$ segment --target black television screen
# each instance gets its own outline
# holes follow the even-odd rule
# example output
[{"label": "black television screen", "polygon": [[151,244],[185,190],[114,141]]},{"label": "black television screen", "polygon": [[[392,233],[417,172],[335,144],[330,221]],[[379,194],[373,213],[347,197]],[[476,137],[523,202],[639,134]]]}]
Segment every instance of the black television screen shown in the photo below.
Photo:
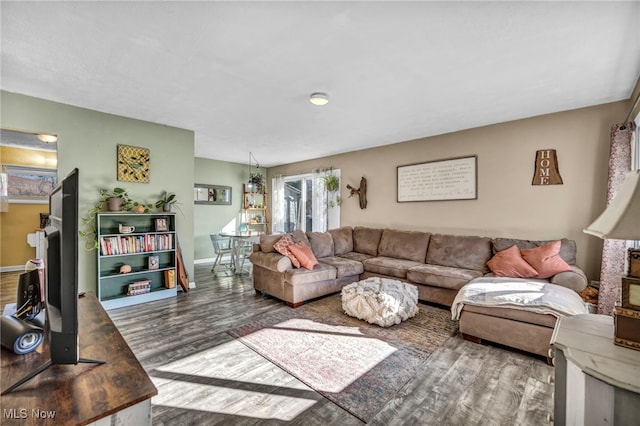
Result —
[{"label": "black television screen", "polygon": [[77,364],[79,359],[78,342],[78,311],[77,307],[78,283],[78,169],[74,169],[52,192],[49,198],[50,214],[50,225],[46,230],[46,268],[47,274],[45,307],[49,330],[49,339],[51,360],[52,364]]}]

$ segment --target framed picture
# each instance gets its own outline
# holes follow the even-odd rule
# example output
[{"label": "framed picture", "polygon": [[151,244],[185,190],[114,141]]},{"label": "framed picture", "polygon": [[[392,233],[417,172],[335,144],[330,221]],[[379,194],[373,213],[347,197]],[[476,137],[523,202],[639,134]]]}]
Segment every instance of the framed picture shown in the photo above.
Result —
[{"label": "framed picture", "polygon": [[197,204],[222,205],[231,205],[231,199],[232,189],[230,186],[195,184],[194,187],[194,203]]},{"label": "framed picture", "polygon": [[400,166],[397,167],[397,202],[433,201],[450,200],[472,200],[477,199],[477,156],[468,156]]},{"label": "framed picture", "polygon": [[158,231],[168,231],[168,227],[167,220],[166,218],[159,218],[155,219],[155,230]]},{"label": "framed picture", "polygon": [[157,255],[152,255],[148,257],[148,269],[150,270],[159,269],[159,256]]},{"label": "framed picture", "polygon": [[48,196],[55,187],[57,183],[57,171],[54,169],[49,169],[15,166],[10,165],[3,167],[3,174],[0,187],[1,195],[8,197],[9,203],[33,204],[48,204]]},{"label": "framed picture", "polygon": [[117,181],[149,183],[150,179],[150,150],[146,148],[123,145],[117,145]]}]

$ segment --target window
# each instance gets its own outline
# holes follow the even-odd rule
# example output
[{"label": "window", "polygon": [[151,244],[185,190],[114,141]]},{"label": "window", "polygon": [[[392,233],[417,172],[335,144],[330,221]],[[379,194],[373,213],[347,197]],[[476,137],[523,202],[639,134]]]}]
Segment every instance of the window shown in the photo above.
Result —
[{"label": "window", "polygon": [[[312,173],[292,176],[279,176],[274,178],[272,184],[273,191],[272,210],[272,233],[283,232],[289,233],[298,230],[306,232],[317,231],[325,231],[339,226],[339,203],[332,202],[324,186],[324,177],[328,171],[323,170]],[[331,170],[331,173],[339,178],[339,170]]]}]

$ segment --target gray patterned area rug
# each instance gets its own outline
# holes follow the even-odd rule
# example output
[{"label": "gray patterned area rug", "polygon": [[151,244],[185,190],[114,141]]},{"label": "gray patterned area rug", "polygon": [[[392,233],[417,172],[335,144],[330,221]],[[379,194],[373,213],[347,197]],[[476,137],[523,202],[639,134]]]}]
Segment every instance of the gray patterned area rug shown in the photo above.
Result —
[{"label": "gray patterned area rug", "polygon": [[266,318],[229,331],[231,335],[259,354],[294,376],[319,393],[365,422],[373,418],[396,393],[411,379],[433,351],[457,332],[457,322],[451,320],[451,314],[449,310],[419,303],[419,314],[402,323],[385,329],[348,316],[342,311],[340,295],[338,294],[308,303],[299,308],[282,310]]}]

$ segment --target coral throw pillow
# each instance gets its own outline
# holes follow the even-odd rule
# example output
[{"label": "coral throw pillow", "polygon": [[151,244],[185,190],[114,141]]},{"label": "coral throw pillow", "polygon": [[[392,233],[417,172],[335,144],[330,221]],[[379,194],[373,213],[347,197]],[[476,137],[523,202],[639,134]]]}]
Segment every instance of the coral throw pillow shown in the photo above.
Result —
[{"label": "coral throw pillow", "polygon": [[554,241],[533,249],[525,249],[521,250],[522,258],[536,270],[538,274],[537,278],[548,278],[565,271],[571,271],[571,266],[564,261],[558,254],[561,246],[561,241]]},{"label": "coral throw pillow", "polygon": [[312,270],[314,266],[318,264],[318,262],[315,256],[309,247],[304,242],[300,241],[289,246],[288,248],[294,255],[298,260],[302,266],[307,269]]},{"label": "coral throw pillow", "polygon": [[503,277],[526,278],[538,277],[538,272],[528,263],[522,258],[520,251],[516,245],[514,245],[509,248],[496,253],[487,263],[487,265],[496,276]]},{"label": "coral throw pillow", "polygon": [[273,244],[274,249],[281,254],[288,257],[292,263],[295,268],[300,268],[301,264],[295,256],[289,249],[290,246],[294,244],[292,239],[289,235],[285,235],[280,238],[277,242]]}]

